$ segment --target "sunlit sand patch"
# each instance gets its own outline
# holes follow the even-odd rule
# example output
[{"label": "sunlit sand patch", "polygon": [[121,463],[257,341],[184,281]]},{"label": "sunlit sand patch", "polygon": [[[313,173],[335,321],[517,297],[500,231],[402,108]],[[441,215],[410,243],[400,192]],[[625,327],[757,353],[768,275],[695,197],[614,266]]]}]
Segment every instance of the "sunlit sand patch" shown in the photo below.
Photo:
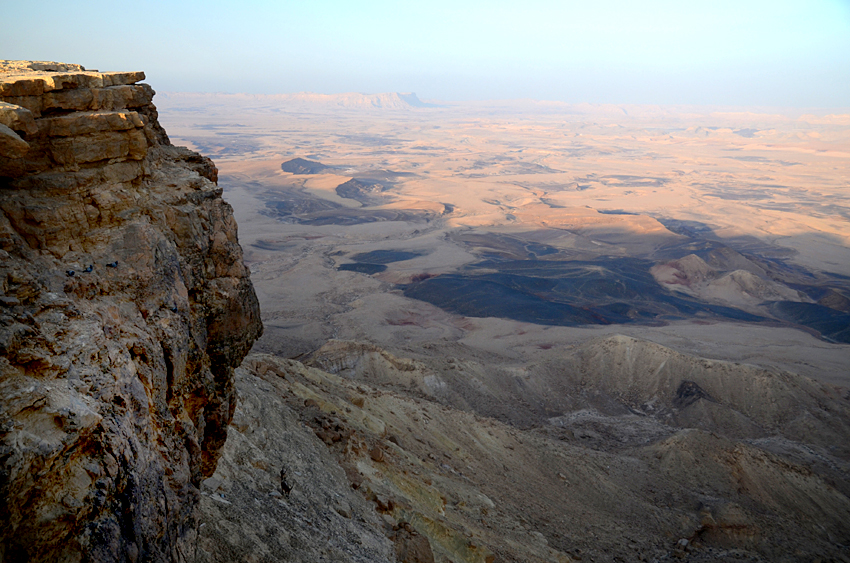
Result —
[{"label": "sunlit sand patch", "polygon": [[447,212],[446,205],[438,202],[419,200],[410,200],[404,199],[375,207],[381,209],[395,209],[418,210],[425,211],[437,215],[441,215]]},{"label": "sunlit sand patch", "polygon": [[350,208],[359,208],[363,206],[360,202],[352,199],[341,197],[335,191],[338,186],[351,179],[351,177],[341,176],[334,174],[319,174],[307,177],[304,181],[304,188],[309,192],[317,196]]}]

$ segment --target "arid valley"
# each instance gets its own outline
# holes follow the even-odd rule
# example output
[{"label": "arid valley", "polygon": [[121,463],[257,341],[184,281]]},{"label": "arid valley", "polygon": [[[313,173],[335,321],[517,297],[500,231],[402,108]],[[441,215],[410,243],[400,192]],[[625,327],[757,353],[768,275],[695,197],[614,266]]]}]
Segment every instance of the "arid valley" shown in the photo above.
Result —
[{"label": "arid valley", "polygon": [[850,152],[850,115],[725,108],[579,105],[527,101],[429,105],[412,95],[269,96],[159,93],[155,101],[170,139],[215,160],[224,198],[233,208],[266,332],[237,374],[240,400],[217,473],[203,484],[200,560],[392,561],[390,537],[399,560],[412,561],[424,535],[436,561],[659,561],[663,560],[850,561]]}]

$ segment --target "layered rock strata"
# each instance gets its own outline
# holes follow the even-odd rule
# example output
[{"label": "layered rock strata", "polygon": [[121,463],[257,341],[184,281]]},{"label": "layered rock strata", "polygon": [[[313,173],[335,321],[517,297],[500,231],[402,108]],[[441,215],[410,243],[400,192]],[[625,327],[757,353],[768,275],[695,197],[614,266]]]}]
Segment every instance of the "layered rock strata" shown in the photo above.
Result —
[{"label": "layered rock strata", "polygon": [[213,474],[236,403],[233,372],[262,330],[257,301],[237,238],[237,230],[230,206],[223,201],[212,161],[171,143],[157,120],[152,91],[141,72],[101,73],[66,64],[0,61],[0,412],[0,561],[182,561],[194,559],[199,482]]}]

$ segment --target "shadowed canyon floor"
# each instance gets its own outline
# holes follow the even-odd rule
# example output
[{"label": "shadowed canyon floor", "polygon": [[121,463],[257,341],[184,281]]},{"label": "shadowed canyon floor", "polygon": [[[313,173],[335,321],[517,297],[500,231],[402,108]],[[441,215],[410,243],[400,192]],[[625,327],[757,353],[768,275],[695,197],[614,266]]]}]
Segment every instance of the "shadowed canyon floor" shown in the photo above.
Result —
[{"label": "shadowed canyon floor", "polygon": [[272,96],[160,95],[159,110],[173,140],[215,158],[226,200],[233,206],[266,328],[236,380],[241,397],[216,476],[204,483],[200,560],[399,560],[425,537],[434,561],[683,560],[848,560],[850,540],[848,376],[850,365],[850,119],[845,115],[787,115],[686,108],[615,108],[533,103],[366,109],[287,103]]}]

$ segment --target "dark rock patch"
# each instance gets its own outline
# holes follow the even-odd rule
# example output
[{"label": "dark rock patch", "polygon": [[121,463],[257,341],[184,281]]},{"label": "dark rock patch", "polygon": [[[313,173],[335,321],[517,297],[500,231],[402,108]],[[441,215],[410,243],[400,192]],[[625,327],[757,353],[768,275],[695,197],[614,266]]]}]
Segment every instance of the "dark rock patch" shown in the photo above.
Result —
[{"label": "dark rock patch", "polygon": [[283,171],[298,175],[306,175],[319,174],[327,170],[332,170],[333,168],[319,162],[307,160],[299,157],[300,158],[295,158],[281,164],[281,168]]},{"label": "dark rock patch", "polygon": [[682,409],[687,407],[701,399],[705,399],[713,402],[717,402],[696,383],[692,381],[683,380],[677,389],[676,396],[673,400],[673,405],[677,408]]},{"label": "dark rock patch", "polygon": [[351,271],[370,275],[382,272],[386,270],[387,266],[379,264],[363,263],[351,263],[340,265],[338,269],[345,271]]},{"label": "dark rock patch", "polygon": [[355,254],[352,258],[357,261],[372,264],[386,264],[408,260],[425,255],[421,252],[394,250],[376,250],[371,252]]}]

